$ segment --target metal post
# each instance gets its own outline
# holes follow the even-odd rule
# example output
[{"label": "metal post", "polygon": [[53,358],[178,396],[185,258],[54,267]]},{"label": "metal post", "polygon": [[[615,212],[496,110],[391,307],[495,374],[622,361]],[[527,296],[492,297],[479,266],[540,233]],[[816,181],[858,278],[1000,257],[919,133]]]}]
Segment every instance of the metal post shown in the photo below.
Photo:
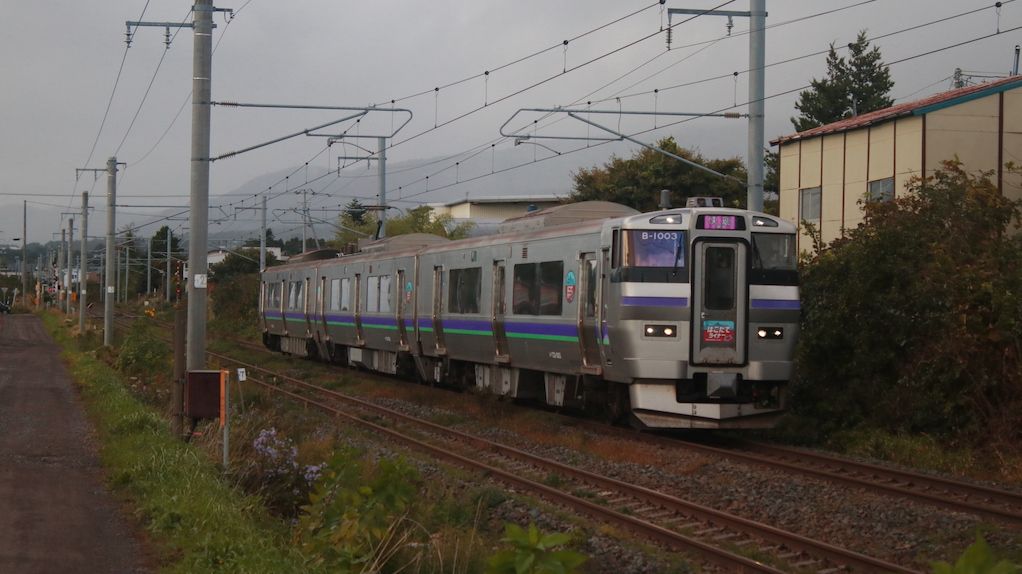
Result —
[{"label": "metal post", "polygon": [[85,322],[87,303],[86,297],[87,293],[87,243],[88,231],[87,227],[88,219],[88,192],[82,192],[82,217],[81,236],[80,257],[78,291],[79,295],[78,299],[79,311],[79,333],[83,336],[85,329]]},{"label": "metal post", "polygon": [[764,82],[765,72],[765,39],[766,17],[766,0],[750,0],[750,11],[749,108],[748,163],[747,209],[755,211],[763,211],[764,148],[765,92]]},{"label": "metal post", "polygon": [[172,263],[171,253],[172,237],[170,226],[167,227],[166,242],[166,261],[165,284],[166,282],[165,294],[166,302],[171,303],[171,297],[172,281],[171,279]]},{"label": "metal post", "polygon": [[307,240],[307,230],[309,222],[308,217],[307,194],[307,190],[302,190],[303,199],[302,218],[302,253],[304,254],[306,250]]},{"label": "metal post", "polygon": [[128,302],[128,296],[130,280],[130,257],[131,245],[130,243],[125,246],[125,256],[124,279],[124,293],[122,299],[123,302]]},{"label": "metal post", "polygon": [[148,241],[147,250],[147,265],[146,267],[147,271],[146,276],[147,280],[146,287],[146,298],[148,299],[152,291],[151,286],[152,258],[152,236],[150,236]]},{"label": "metal post", "polygon": [[58,307],[63,305],[61,298],[62,294],[65,298],[69,298],[69,292],[66,285],[64,272],[65,268],[66,245],[67,241],[66,236],[67,230],[61,228],[61,242],[58,250],[56,282],[57,292],[57,299]]},{"label": "metal post", "polygon": [[211,91],[212,17],[213,11],[212,0],[197,0],[194,6],[192,134],[190,202],[190,224],[193,235],[189,244],[188,313],[187,359],[186,366],[189,371],[204,368],[206,346],[207,292],[206,287],[209,192],[210,111]]},{"label": "metal post", "polygon": [[266,247],[267,206],[267,199],[265,195],[263,195],[262,200],[261,226],[260,249],[260,262],[259,264],[260,272],[263,272],[266,268]]},{"label": "metal post", "polygon": [[107,229],[106,246],[104,262],[105,290],[104,319],[104,346],[113,346],[113,317],[116,289],[115,272],[112,267],[116,265],[116,258],[114,250],[115,214],[116,183],[117,165],[116,157],[109,157],[107,164],[108,185],[107,202]]},{"label": "metal post", "polygon": [[183,389],[185,377],[185,342],[187,326],[187,314],[185,309],[178,304],[175,309],[174,320],[173,351],[173,381],[171,401],[172,429],[175,436],[181,436],[184,428]]},{"label": "metal post", "polygon": [[28,282],[27,242],[28,244],[27,233],[27,200],[23,201],[23,231],[21,239],[22,243],[21,271],[22,275],[22,302],[27,308]]},{"label": "metal post", "polygon": [[379,236],[382,240],[386,235],[387,208],[386,195],[386,137],[378,137],[378,153],[379,159],[378,163],[379,173],[379,198],[381,207],[380,218],[381,223]]},{"label": "metal post", "polygon": [[1015,76],[1019,74],[1019,69],[1020,51],[1022,48],[1020,45],[1016,45],[1014,49],[1014,62],[1011,76]]},{"label": "metal post", "polygon": [[68,240],[68,246],[66,254],[67,262],[67,270],[65,296],[66,302],[66,313],[70,315],[72,311],[71,296],[72,289],[73,251],[74,218],[69,218],[67,234]]}]

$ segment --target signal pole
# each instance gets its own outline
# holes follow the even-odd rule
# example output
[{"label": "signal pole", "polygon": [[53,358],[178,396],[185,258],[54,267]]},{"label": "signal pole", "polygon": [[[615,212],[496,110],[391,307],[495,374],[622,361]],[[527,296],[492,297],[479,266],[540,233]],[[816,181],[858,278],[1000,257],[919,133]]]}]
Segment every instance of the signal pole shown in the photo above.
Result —
[{"label": "signal pole", "polygon": [[82,216],[79,277],[78,290],[79,295],[78,299],[79,309],[79,332],[80,336],[84,335],[87,302],[86,298],[87,294],[87,266],[88,210],[88,192],[82,192]]}]

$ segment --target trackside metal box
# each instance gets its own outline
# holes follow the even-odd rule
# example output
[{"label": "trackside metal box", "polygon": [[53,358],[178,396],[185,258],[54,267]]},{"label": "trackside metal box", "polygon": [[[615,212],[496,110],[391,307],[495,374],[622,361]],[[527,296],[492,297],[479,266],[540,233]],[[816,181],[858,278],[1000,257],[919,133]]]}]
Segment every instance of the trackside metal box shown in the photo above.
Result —
[{"label": "trackside metal box", "polygon": [[222,399],[226,372],[218,370],[194,370],[187,373],[184,402],[186,416],[195,419],[216,419],[221,417]]}]

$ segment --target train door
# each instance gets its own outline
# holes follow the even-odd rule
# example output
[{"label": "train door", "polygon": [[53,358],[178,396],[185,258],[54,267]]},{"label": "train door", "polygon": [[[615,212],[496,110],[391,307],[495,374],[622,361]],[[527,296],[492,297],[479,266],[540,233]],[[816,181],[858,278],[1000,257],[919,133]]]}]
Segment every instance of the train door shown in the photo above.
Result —
[{"label": "train door", "polygon": [[434,333],[435,347],[438,355],[446,355],[446,347],[443,332],[442,320],[443,288],[443,266],[434,266],[433,291],[432,324]]},{"label": "train door", "polygon": [[355,331],[356,345],[361,346],[365,344],[361,319],[362,309],[362,297],[361,293],[362,289],[361,274],[356,273],[354,277],[355,288],[354,291],[354,315]]},{"label": "train door", "polygon": [[740,365],[745,363],[747,295],[746,266],[746,247],[743,243],[708,240],[696,242],[693,282],[692,321],[693,363],[715,365]]},{"label": "train door", "polygon": [[492,311],[492,331],[494,336],[495,350],[495,360],[500,363],[505,363],[510,361],[505,328],[506,300],[506,264],[504,260],[495,260],[493,264]]},{"label": "train door", "polygon": [[590,374],[600,374],[602,370],[599,346],[597,312],[600,305],[598,291],[599,281],[597,271],[598,262],[593,252],[581,254],[579,265],[579,301],[577,307],[577,325],[579,332],[579,339],[583,370]]},{"label": "train door", "polygon": [[326,340],[329,340],[329,336],[327,320],[328,292],[327,287],[329,283],[327,277],[321,275],[320,280],[320,285],[318,293],[318,301],[319,317],[320,323],[317,328],[318,332],[322,333]]},{"label": "train door", "polygon": [[405,297],[410,297],[412,291],[406,287],[406,275],[404,269],[399,269],[397,272],[396,304],[395,308],[396,312],[396,320],[399,337],[399,348],[404,351],[408,350],[407,333],[404,317],[406,312],[406,303],[411,301]]}]

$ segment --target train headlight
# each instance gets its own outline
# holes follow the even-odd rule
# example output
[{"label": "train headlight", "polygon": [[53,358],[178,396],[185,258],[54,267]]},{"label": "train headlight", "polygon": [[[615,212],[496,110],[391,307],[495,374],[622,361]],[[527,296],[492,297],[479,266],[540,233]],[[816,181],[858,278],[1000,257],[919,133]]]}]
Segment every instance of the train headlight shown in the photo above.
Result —
[{"label": "train headlight", "polygon": [[677,330],[676,325],[648,325],[644,325],[644,332],[647,337],[677,337]]},{"label": "train headlight", "polygon": [[779,327],[760,327],[757,331],[758,338],[764,340],[776,340],[783,339],[783,328]]}]

